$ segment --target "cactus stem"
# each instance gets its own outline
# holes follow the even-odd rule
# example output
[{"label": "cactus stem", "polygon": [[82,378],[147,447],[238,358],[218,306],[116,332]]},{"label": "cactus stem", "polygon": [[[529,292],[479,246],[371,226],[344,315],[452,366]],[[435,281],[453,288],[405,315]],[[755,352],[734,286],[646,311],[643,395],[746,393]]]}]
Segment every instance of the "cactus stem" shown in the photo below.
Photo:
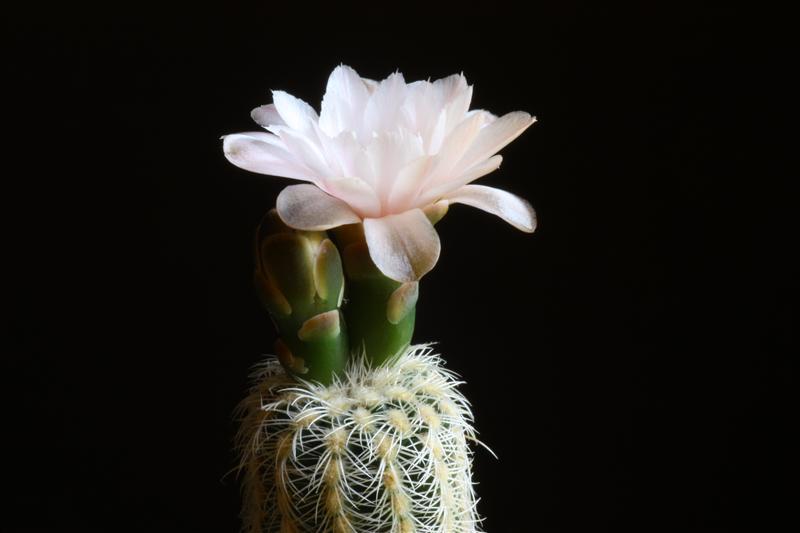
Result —
[{"label": "cactus stem", "polygon": [[427,345],[408,348],[391,366],[373,367],[363,358],[354,358],[344,373],[327,386],[314,382],[296,383],[274,360],[259,368],[251,394],[241,405],[245,416],[238,438],[242,469],[246,470],[244,515],[247,533],[279,533],[313,531],[318,533],[399,532],[475,533],[480,531],[470,473],[472,453],[468,445],[475,440],[468,403],[457,390],[457,378],[441,366],[441,361]]}]

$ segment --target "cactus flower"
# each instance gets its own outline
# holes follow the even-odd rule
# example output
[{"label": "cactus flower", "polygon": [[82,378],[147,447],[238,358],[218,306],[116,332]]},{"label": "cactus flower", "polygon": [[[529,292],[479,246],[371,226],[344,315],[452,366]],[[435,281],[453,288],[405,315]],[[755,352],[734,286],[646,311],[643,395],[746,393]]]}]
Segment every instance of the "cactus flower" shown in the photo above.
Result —
[{"label": "cactus flower", "polygon": [[445,213],[449,204],[461,202],[498,216],[522,231],[533,232],[536,224],[535,213],[528,202],[506,191],[471,183],[498,168],[503,158],[496,153],[536,121],[534,117],[520,110],[498,117],[484,110],[469,110],[472,88],[461,74],[437,80],[407,83],[399,71],[379,82],[362,78],[351,68],[341,65],[330,74],[319,115],[309,104],[283,91],[272,91],[273,103],[253,109],[252,118],[267,131],[232,134],[224,137],[224,152],[230,162],[248,171],[309,182],[286,187],[276,200],[279,217],[288,225],[298,230],[321,231],[361,222],[370,258],[385,276],[399,282],[415,282],[434,267],[440,254],[440,242],[433,223]]}]

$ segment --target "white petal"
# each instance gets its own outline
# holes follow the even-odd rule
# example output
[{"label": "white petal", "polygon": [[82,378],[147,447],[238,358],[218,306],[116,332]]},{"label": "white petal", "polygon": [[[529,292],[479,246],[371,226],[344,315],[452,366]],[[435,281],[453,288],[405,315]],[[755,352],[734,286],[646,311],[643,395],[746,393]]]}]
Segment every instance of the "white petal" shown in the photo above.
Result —
[{"label": "white petal", "polygon": [[281,117],[274,104],[266,104],[268,105],[263,105],[256,108],[251,111],[251,117],[256,123],[265,128],[272,126],[286,126],[285,122]]},{"label": "white petal", "polygon": [[422,186],[425,182],[434,158],[431,156],[423,156],[414,160],[409,163],[399,171],[396,179],[393,184],[389,195],[388,204],[390,212],[396,212],[403,211],[411,207],[412,202],[417,198]]},{"label": "white petal", "polygon": [[499,168],[503,158],[498,154],[474,166],[462,174],[454,175],[448,179],[439,180],[437,184],[433,184],[424,190],[417,200],[418,204],[425,205],[439,199],[473,181],[490,173]]},{"label": "white petal", "polygon": [[277,199],[276,205],[279,216],[287,225],[296,229],[312,231],[321,231],[347,224],[360,222],[360,219],[345,202],[326,193],[314,185],[306,184],[300,184],[287,187],[281,191]]},{"label": "white petal", "polygon": [[509,192],[494,188],[480,185],[466,185],[445,198],[452,203],[460,203],[478,208],[501,218],[513,226],[522,231],[530,233],[534,231],[537,223],[535,211],[527,201]]},{"label": "white petal", "polygon": [[461,170],[467,169],[495,154],[518,136],[526,129],[535,122],[535,118],[524,112],[518,111],[506,114],[482,128],[480,132],[459,163],[457,168]]},{"label": "white petal", "polygon": [[356,139],[352,132],[343,132],[331,139],[321,131],[319,137],[326,152],[326,158],[333,171],[340,176],[355,176],[368,181],[367,176],[363,176],[361,172],[360,161],[366,157],[362,148]]},{"label": "white petal", "polygon": [[432,83],[425,81],[416,81],[407,85],[407,94],[402,110],[403,121],[411,131],[420,133],[428,146],[433,131],[438,120],[441,109]]},{"label": "white petal", "polygon": [[318,138],[321,143],[328,169],[330,172],[329,177],[334,179],[339,177],[346,176],[359,178],[374,188],[374,173],[367,152],[357,139],[354,133],[349,131],[344,131],[333,138],[328,137],[325,133],[318,129]]},{"label": "white petal", "polygon": [[453,185],[457,184],[459,187],[467,184],[496,170],[501,164],[503,159],[501,155],[496,155],[472,167],[457,178],[450,181],[447,185]]},{"label": "white petal", "polygon": [[487,113],[473,113],[463,120],[446,138],[443,143],[440,151],[436,154],[434,167],[431,171],[426,187],[436,187],[458,175],[457,166],[478,136],[489,117]]},{"label": "white petal", "polygon": [[310,123],[318,120],[316,111],[307,103],[283,91],[272,91],[273,103],[280,116],[288,127],[302,131],[306,131],[310,127]]},{"label": "white petal", "polygon": [[435,154],[441,151],[445,137],[448,132],[447,127],[447,114],[446,110],[442,110],[439,114],[437,119],[432,128],[424,139],[424,147],[427,154]]},{"label": "white petal", "polygon": [[367,133],[396,129],[398,125],[398,117],[406,95],[406,85],[402,73],[396,72],[380,82],[377,88],[372,92],[366,105],[364,116],[364,128]]},{"label": "white petal", "polygon": [[366,153],[372,170],[375,190],[384,205],[388,203],[389,195],[393,184],[396,180],[400,170],[413,160],[423,155],[423,151],[420,137],[403,130],[383,132],[375,136],[367,147]]},{"label": "white petal", "polygon": [[[471,89],[467,83],[466,78],[461,74],[454,74],[444,78],[438,79],[433,82],[433,88],[436,93],[439,100],[439,104],[444,107],[460,98],[466,93],[471,93]],[[462,110],[464,113],[468,110],[469,101],[466,102],[467,109]]]},{"label": "white petal", "polygon": [[362,80],[366,86],[369,93],[372,94],[378,87],[380,83],[378,81],[366,78],[362,78]]},{"label": "white petal", "polygon": [[317,180],[312,171],[296,159],[293,155],[283,148],[278,138],[273,135],[261,132],[244,133],[228,135],[223,138],[223,148],[226,158],[235,165],[246,170],[258,173],[308,181]]},{"label": "white petal", "polygon": [[340,64],[330,75],[324,97],[322,102],[319,123],[320,127],[328,136],[333,137],[345,130],[355,131],[362,137],[363,114],[369,95],[367,84],[359,77],[356,71],[349,67]]},{"label": "white petal", "polygon": [[467,86],[465,90],[457,94],[450,103],[448,103],[445,109],[447,116],[447,131],[448,133],[459,123],[463,120],[468,112],[472,96],[472,86]]},{"label": "white petal", "polygon": [[299,161],[314,172],[320,178],[330,176],[332,172],[328,164],[316,139],[310,135],[304,135],[294,130],[286,129],[279,130],[279,136],[289,152]]},{"label": "white petal", "polygon": [[356,177],[337,177],[326,179],[320,184],[327,192],[345,202],[357,213],[362,217],[372,216],[373,217],[380,216],[381,209],[381,205],[374,189],[366,182]]},{"label": "white petal", "polygon": [[384,275],[397,281],[406,282],[418,280],[433,268],[438,260],[440,249],[439,237],[430,221],[420,209],[415,209],[396,215],[391,215],[381,218],[364,220],[364,231],[371,258]]}]

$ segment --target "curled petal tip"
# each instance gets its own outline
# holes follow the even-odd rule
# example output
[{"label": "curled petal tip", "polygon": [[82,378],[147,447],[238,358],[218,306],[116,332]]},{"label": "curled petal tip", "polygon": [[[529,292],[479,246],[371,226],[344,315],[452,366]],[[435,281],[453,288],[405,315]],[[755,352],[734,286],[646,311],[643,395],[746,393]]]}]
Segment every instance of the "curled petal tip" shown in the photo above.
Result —
[{"label": "curled petal tip", "polygon": [[527,233],[531,233],[535,231],[537,224],[536,214],[530,203],[526,200],[506,191],[481,185],[467,185],[457,190],[446,198],[452,203],[459,203],[472,206],[498,216],[516,228]]}]

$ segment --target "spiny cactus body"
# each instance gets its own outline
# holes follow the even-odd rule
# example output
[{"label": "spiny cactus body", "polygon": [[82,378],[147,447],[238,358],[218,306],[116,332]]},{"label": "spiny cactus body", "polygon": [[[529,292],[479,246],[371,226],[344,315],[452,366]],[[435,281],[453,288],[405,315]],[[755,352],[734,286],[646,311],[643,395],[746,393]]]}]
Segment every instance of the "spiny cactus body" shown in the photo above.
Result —
[{"label": "spiny cactus body", "polygon": [[472,533],[480,531],[471,476],[472,452],[468,444],[476,441],[469,404],[457,389],[459,382],[427,344],[410,347],[393,364],[372,368],[363,357],[353,359],[345,373],[329,385],[308,382],[298,383],[272,358],[256,369],[254,386],[240,407],[243,420],[238,437],[245,492],[244,516],[246,533]]}]

